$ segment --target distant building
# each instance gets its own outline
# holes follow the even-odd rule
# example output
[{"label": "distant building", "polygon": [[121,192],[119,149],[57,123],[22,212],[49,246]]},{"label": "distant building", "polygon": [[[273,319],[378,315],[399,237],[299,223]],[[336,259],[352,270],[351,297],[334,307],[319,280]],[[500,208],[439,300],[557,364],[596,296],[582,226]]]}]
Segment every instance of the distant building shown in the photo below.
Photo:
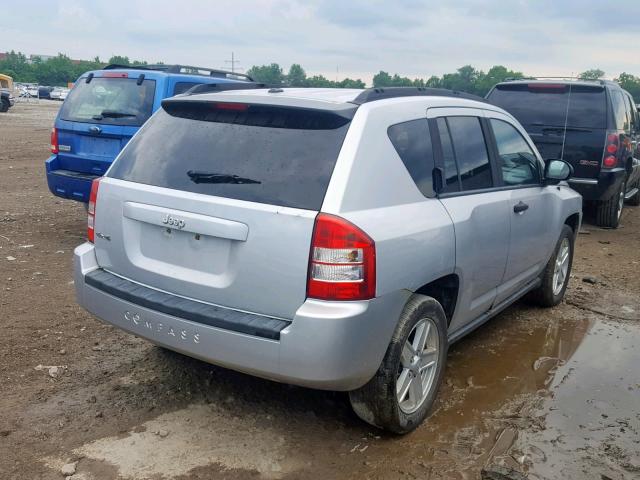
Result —
[{"label": "distant building", "polygon": [[8,56],[7,53],[0,52],[0,61],[5,60],[7,57]]},{"label": "distant building", "polygon": [[51,55],[49,55],[31,54],[29,57],[29,63],[32,63],[35,59],[39,59],[44,62],[49,60],[56,57],[55,56]]}]

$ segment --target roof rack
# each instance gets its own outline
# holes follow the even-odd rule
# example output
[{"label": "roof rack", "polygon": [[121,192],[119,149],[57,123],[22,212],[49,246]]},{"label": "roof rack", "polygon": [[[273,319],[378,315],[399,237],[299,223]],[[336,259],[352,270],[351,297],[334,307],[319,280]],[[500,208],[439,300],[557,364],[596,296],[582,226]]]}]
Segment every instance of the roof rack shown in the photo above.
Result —
[{"label": "roof rack", "polygon": [[484,98],[471,94],[454,90],[443,89],[439,88],[415,87],[388,87],[383,88],[370,88],[365,90],[361,93],[351,102],[360,105],[370,102],[380,100],[391,98],[419,96],[432,96],[453,97],[473,100],[486,103]]},{"label": "roof rack", "polygon": [[533,80],[560,80],[582,82],[588,82],[597,83],[601,85],[610,84],[616,84],[616,82],[610,80],[602,79],[595,79],[597,80],[588,79],[572,76],[531,76],[527,77],[520,77],[522,78],[511,77],[504,79],[504,82],[526,81]]},{"label": "roof rack", "polygon": [[196,75],[234,79],[239,79],[253,82],[253,79],[249,75],[230,71],[185,65],[174,64],[172,65],[159,64],[141,65],[131,65],[111,64],[103,67],[103,70],[124,69],[130,69],[152,71],[160,71],[168,73],[183,74]]}]

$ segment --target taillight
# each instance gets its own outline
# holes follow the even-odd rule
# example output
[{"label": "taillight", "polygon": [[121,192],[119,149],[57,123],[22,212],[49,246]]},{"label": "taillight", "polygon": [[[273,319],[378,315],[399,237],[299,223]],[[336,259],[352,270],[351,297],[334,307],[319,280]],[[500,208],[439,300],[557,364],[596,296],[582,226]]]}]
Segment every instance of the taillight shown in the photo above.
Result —
[{"label": "taillight", "polygon": [[95,239],[95,219],[96,205],[98,193],[100,178],[95,178],[92,182],[89,201],[87,211],[88,215],[88,219],[87,238],[89,242],[94,243]]},{"label": "taillight", "polygon": [[58,132],[56,128],[55,127],[51,129],[50,143],[50,147],[51,153],[55,154],[59,153]]},{"label": "taillight", "polygon": [[606,138],[606,143],[604,152],[603,156],[602,165],[605,168],[615,168],[618,164],[618,152],[620,145],[620,139],[619,135],[615,132],[608,132]]},{"label": "taillight", "polygon": [[316,217],[311,247],[308,277],[307,292],[308,297],[325,300],[363,300],[375,297],[376,275],[375,243],[367,234],[348,221],[336,216],[321,213]]}]

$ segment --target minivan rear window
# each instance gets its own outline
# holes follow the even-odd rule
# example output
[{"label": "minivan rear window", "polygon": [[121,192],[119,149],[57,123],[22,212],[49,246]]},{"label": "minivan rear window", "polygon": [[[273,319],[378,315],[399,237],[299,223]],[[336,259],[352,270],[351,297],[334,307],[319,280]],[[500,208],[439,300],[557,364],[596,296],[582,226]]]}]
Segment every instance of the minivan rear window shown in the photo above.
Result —
[{"label": "minivan rear window", "polygon": [[85,78],[81,78],[70,92],[61,109],[60,118],[64,120],[76,122],[131,126],[140,126],[151,116],[155,91],[155,80],[144,79],[140,84],[137,78],[95,77],[87,84]]},{"label": "minivan rear window", "polygon": [[592,129],[605,129],[607,124],[605,88],[600,86],[578,85],[571,85],[571,93],[569,97],[569,85],[565,84],[516,83],[497,85],[487,98],[490,102],[508,111],[524,126],[565,126],[565,115],[568,127],[572,127]]},{"label": "minivan rear window", "polygon": [[211,102],[183,102],[172,101],[164,103],[163,107],[128,144],[106,176],[124,180],[184,191],[262,203],[312,210],[320,209],[339,153],[350,123],[351,109],[347,115],[326,111],[237,104],[219,104]]}]

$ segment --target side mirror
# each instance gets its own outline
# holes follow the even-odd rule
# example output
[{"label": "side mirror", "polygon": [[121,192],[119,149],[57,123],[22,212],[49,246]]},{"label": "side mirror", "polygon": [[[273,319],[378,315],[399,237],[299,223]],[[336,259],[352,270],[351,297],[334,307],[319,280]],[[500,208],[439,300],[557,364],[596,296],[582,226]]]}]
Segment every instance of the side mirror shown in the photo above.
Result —
[{"label": "side mirror", "polygon": [[553,185],[558,183],[562,181],[568,180],[573,174],[573,167],[568,163],[562,160],[550,160],[546,162],[544,175],[545,179],[545,183]]}]

